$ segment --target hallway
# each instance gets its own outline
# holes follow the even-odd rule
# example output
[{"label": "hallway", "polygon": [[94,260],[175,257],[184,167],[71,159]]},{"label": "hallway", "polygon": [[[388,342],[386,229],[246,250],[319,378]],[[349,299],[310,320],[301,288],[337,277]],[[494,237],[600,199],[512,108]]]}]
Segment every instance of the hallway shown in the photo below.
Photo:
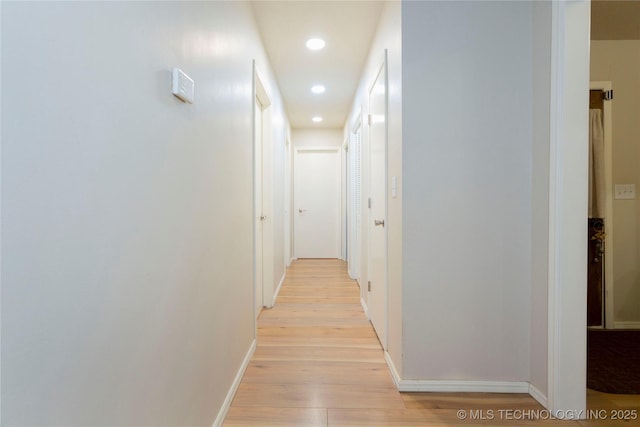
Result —
[{"label": "hallway", "polygon": [[296,260],[288,271],[275,307],[262,312],[259,318],[257,348],[226,417],[225,426],[404,426],[487,424],[487,420],[458,419],[458,409],[481,411],[486,416],[493,411],[492,425],[523,425],[566,426],[579,425],[575,422],[515,420],[500,416],[500,411],[521,410],[543,410],[533,398],[525,394],[442,393],[399,393],[394,385],[374,330],[364,314],[360,304],[357,284],[348,277],[346,265],[342,260]]},{"label": "hallway", "polygon": [[288,271],[275,308],[261,312],[258,322],[258,337],[257,348],[236,395],[226,419],[225,426],[250,425],[292,425],[327,426],[327,408],[404,408],[404,404],[391,379],[377,338],[360,305],[358,287],[347,275],[346,263],[336,260],[296,260]]}]

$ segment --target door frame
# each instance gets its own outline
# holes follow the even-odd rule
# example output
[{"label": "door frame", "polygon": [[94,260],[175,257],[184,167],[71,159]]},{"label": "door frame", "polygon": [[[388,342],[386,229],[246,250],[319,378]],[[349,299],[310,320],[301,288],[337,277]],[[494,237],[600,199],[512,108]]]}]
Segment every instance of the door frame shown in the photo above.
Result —
[{"label": "door frame", "polygon": [[[253,184],[253,240],[254,260],[253,264],[254,276],[254,315],[257,329],[257,316],[259,304],[257,300],[258,292],[257,288],[258,284],[257,278],[260,273],[257,269],[257,251],[262,249],[262,306],[267,307],[272,307],[274,303],[273,252],[273,209],[271,200],[273,181],[271,167],[272,162],[264,162],[264,159],[273,159],[271,128],[272,129],[271,111],[272,104],[271,99],[264,85],[254,59],[252,65],[253,80],[252,85],[252,110],[253,116],[252,153],[253,163],[252,170]],[[262,106],[262,156],[258,160],[256,146],[258,141],[255,137],[256,133],[255,110],[257,102]],[[257,206],[255,202],[256,198],[256,166],[258,161],[262,162],[262,206]],[[262,224],[263,228],[262,239],[262,248],[258,248],[256,223],[255,218],[265,214],[266,217]]]},{"label": "door frame", "polygon": [[[362,128],[362,107],[360,107],[357,116],[348,131],[349,136],[347,145],[348,147],[347,166],[348,174],[346,186],[347,188],[347,222],[348,248],[346,256],[346,260],[348,264],[348,271],[351,278],[356,281],[361,289],[361,278],[360,270],[362,262],[360,258],[361,248],[362,220],[358,228],[356,205],[356,196],[355,189],[358,177],[360,181],[360,206],[362,206],[362,144],[363,135]],[[359,158],[353,162],[359,161],[360,173],[357,178],[351,160],[358,154]],[[359,149],[357,153],[355,151],[355,138],[359,131],[360,134]]]},{"label": "door frame", "polygon": [[547,397],[545,406],[558,418],[565,419],[586,410],[586,334],[587,228],[581,218],[587,217],[588,191],[588,104],[589,85],[590,1],[575,0],[551,2],[551,36],[549,164],[548,317]]},{"label": "door frame", "polygon": [[284,261],[284,268],[286,273],[286,268],[290,266],[293,259],[293,199],[292,195],[293,169],[293,153],[290,135],[287,135],[285,139],[284,179],[284,184],[285,188],[284,195],[284,220],[285,224],[284,233],[284,246],[285,250]]},{"label": "door frame", "polygon": [[341,225],[341,260],[347,262],[348,260],[348,246],[349,242],[348,238],[349,230],[348,214],[349,200],[349,142],[350,138],[348,135],[344,140],[342,147],[341,156],[341,217],[340,221]]},{"label": "door frame", "polygon": [[[604,307],[605,315],[603,321],[603,329],[614,329],[614,311],[613,250],[613,174],[612,105],[613,99],[603,102],[604,155],[605,195],[605,217],[604,221],[605,227],[604,252],[605,261],[604,266],[605,271],[604,278]],[[597,90],[608,91],[612,90],[612,81],[592,81],[590,84],[590,90]]]}]

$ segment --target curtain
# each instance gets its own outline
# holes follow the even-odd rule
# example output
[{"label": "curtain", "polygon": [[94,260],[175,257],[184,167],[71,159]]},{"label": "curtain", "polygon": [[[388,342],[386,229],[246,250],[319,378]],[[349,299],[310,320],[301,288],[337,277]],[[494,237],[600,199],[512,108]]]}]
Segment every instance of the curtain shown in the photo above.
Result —
[{"label": "curtain", "polygon": [[589,138],[590,142],[589,161],[589,211],[588,213],[590,218],[604,218],[605,212],[605,191],[604,168],[604,137],[602,115],[601,109],[590,109],[590,117]]}]

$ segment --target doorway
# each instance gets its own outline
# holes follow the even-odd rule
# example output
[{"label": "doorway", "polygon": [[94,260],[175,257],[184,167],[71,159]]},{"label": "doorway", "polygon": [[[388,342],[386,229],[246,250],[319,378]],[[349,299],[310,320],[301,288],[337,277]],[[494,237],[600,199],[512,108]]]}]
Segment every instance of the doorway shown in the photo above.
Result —
[{"label": "doorway", "polygon": [[[605,310],[606,329],[640,329],[640,238],[640,200],[635,193],[640,181],[640,155],[638,140],[640,133],[640,108],[637,101],[640,96],[640,34],[637,23],[640,18],[640,5],[636,2],[591,2],[592,16],[590,54],[590,66],[591,80],[610,84],[613,100],[604,102],[605,108],[609,105],[615,110],[611,123],[612,142],[611,181],[607,188],[612,194],[612,220],[614,228],[604,235],[613,237],[610,246],[613,257],[610,276],[605,279],[607,302]],[[605,264],[605,271],[609,270],[609,266]]]},{"label": "doorway", "polygon": [[612,102],[613,95],[611,82],[591,82],[590,86],[589,107],[590,111],[589,132],[589,197],[587,281],[587,326],[593,328],[613,328],[613,236],[612,173]]},{"label": "doorway", "polygon": [[273,222],[271,194],[272,190],[272,184],[270,179],[272,175],[271,122],[271,101],[255,67],[255,60],[253,65],[254,73],[254,141],[253,145],[254,155],[254,274],[255,314],[257,318],[263,307],[273,307]]}]

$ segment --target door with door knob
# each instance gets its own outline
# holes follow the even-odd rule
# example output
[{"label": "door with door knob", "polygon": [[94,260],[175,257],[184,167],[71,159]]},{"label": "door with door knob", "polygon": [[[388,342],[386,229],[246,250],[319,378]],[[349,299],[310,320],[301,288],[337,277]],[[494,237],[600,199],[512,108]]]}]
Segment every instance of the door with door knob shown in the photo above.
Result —
[{"label": "door with door knob", "polygon": [[340,207],[341,186],[340,153],[338,148],[320,149],[298,148],[295,153],[294,162],[294,203],[296,213],[294,219],[294,253],[296,258],[340,258]]},{"label": "door with door knob", "polygon": [[370,104],[369,121],[369,208],[368,215],[369,219],[368,234],[368,273],[369,291],[367,300],[368,310],[373,326],[384,349],[387,349],[386,336],[386,294],[387,290],[386,275],[387,254],[385,221],[386,211],[386,97],[386,64],[383,64],[380,69],[369,95]]}]

